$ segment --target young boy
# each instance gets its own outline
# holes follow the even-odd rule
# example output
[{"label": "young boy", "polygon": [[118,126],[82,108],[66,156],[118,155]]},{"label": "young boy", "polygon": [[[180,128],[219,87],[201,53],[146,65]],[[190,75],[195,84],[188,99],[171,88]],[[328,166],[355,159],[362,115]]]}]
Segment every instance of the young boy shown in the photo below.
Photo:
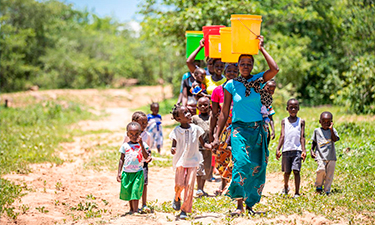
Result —
[{"label": "young boy", "polygon": [[[289,113],[289,117],[283,119],[281,125],[281,132],[277,149],[276,153],[276,157],[279,161],[279,159],[282,154],[282,172],[284,172],[284,187],[282,191],[283,194],[287,195],[289,191],[288,181],[292,170],[294,175],[295,181],[295,198],[300,196],[299,190],[300,186],[300,180],[301,158],[305,160],[306,156],[305,141],[305,121],[297,116],[299,109],[299,104],[298,100],[293,98],[293,99],[288,100],[286,109]],[[281,154],[280,150],[283,146],[282,152]]]},{"label": "young boy", "polygon": [[[174,155],[173,160],[173,167],[175,171],[175,196],[172,205],[173,209],[177,211],[181,209],[181,212],[179,216],[180,219],[187,219],[187,213],[190,213],[192,209],[193,195],[194,184],[196,178],[197,168],[202,161],[202,156],[199,151],[199,143],[207,149],[211,149],[211,145],[204,143],[202,136],[204,133],[203,129],[196,125],[191,123],[191,114],[187,107],[183,106],[175,106],[172,111],[173,118],[180,123],[170,134],[170,138],[172,141],[171,153]],[[181,207],[181,199],[180,197],[183,190],[184,192],[184,201]]]},{"label": "young boy", "polygon": [[[199,150],[203,157],[203,162],[199,164],[197,171],[197,186],[198,184],[196,195],[200,197],[204,195],[207,196],[207,193],[204,192],[205,181],[210,179],[211,177],[212,165],[211,167],[212,161],[212,152],[206,149],[201,145],[199,145]],[[204,131],[203,138],[204,142],[209,143],[210,121],[210,100],[206,97],[202,97],[198,100],[197,107],[200,112],[200,115],[194,115],[192,118],[193,123],[201,127]]]},{"label": "young boy", "polygon": [[315,184],[317,193],[321,193],[323,190],[324,185],[324,191],[327,195],[330,194],[332,181],[333,181],[336,159],[335,147],[334,142],[338,141],[339,137],[337,131],[333,127],[333,117],[332,113],[326,111],[321,113],[319,122],[321,125],[321,127],[315,129],[312,138],[311,156],[314,158],[318,165],[316,172],[317,174],[316,180]]},{"label": "young boy", "polygon": [[147,131],[152,135],[153,143],[151,147],[156,147],[159,155],[161,151],[161,147],[163,146],[163,136],[161,122],[162,118],[160,114],[158,114],[159,112],[159,104],[156,102],[154,102],[150,105],[150,109],[152,113],[147,115],[148,124]]},{"label": "young boy", "polygon": [[130,209],[129,214],[138,213],[138,208],[139,200],[142,196],[144,185],[144,179],[143,164],[144,160],[149,158],[148,149],[148,145],[144,142],[140,136],[142,131],[141,130],[141,125],[135,122],[132,122],[127,125],[127,136],[129,137],[130,141],[123,144],[120,149],[121,156],[119,162],[118,170],[117,181],[121,183],[120,199],[127,201],[129,201]]}]

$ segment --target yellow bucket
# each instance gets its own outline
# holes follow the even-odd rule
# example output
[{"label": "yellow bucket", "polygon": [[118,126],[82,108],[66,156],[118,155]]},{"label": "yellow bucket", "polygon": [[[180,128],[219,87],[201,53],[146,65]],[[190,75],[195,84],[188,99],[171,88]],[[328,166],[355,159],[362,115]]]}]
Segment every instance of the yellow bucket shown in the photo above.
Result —
[{"label": "yellow bucket", "polygon": [[221,60],[222,62],[233,63],[237,63],[239,58],[240,54],[232,54],[232,52],[231,47],[232,49],[231,43],[232,39],[231,38],[231,27],[223,27],[221,28],[220,29],[221,47]]},{"label": "yellow bucket", "polygon": [[209,57],[212,58],[221,58],[221,40],[220,35],[209,35]]},{"label": "yellow bucket", "polygon": [[256,35],[260,35],[261,24],[262,20],[262,16],[254,15],[231,15],[232,37],[232,53],[256,55],[259,51],[258,44],[259,46],[259,41]]}]

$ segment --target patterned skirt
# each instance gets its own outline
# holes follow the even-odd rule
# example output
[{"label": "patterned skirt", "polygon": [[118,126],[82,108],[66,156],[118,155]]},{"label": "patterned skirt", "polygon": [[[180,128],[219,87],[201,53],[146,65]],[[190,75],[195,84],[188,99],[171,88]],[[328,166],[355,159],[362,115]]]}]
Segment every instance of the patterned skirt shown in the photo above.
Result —
[{"label": "patterned skirt", "polygon": [[242,122],[236,122],[232,124],[232,130],[231,139],[233,163],[232,176],[232,180],[228,189],[228,196],[235,199],[243,199],[247,206],[251,207],[260,201],[262,192],[266,179],[266,170],[269,154],[267,141],[268,129],[263,121],[259,121],[257,122],[252,122],[248,123]]}]

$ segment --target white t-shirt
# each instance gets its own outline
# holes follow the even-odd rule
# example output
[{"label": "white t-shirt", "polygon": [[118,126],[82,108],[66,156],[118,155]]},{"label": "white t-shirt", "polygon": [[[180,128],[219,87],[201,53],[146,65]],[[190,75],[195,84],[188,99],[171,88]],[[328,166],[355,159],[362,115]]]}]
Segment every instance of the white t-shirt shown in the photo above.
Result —
[{"label": "white t-shirt", "polygon": [[190,128],[184,129],[178,126],[171,132],[169,136],[171,140],[175,139],[177,143],[176,148],[176,152],[173,158],[173,168],[175,169],[180,166],[185,167],[197,167],[203,161],[203,157],[199,151],[199,137],[204,134],[204,130],[200,127],[194,124],[190,124]]},{"label": "white t-shirt", "polygon": [[[141,147],[139,143],[132,144],[127,142],[125,142],[120,148],[119,152],[125,154],[124,164],[123,167],[123,171],[126,172],[132,173],[137,172],[143,170],[144,157],[143,156]],[[143,142],[144,147],[146,151],[148,151],[149,147],[146,142]]]},{"label": "white t-shirt", "polygon": [[301,120],[298,116],[297,119],[294,123],[290,123],[288,119],[288,117],[286,117],[285,119],[284,117],[285,124],[285,128],[284,132],[285,134],[282,152],[291,151],[302,151],[302,147],[300,139],[301,137]]}]

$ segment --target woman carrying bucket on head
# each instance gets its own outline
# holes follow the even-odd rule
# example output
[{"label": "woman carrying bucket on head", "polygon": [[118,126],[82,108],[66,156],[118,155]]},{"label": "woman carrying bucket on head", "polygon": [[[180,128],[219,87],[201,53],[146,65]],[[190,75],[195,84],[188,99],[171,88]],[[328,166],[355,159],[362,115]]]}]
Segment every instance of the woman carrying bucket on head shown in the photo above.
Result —
[{"label": "woman carrying bucket on head", "polygon": [[238,65],[241,76],[227,82],[224,87],[224,100],[223,107],[218,122],[218,128],[214,136],[213,146],[219,147],[219,139],[229,115],[231,104],[233,101],[232,116],[232,125],[231,140],[233,161],[232,180],[228,190],[228,195],[237,201],[237,209],[230,215],[235,216],[243,214],[243,201],[246,205],[246,209],[251,213],[254,214],[252,207],[260,201],[261,195],[265,184],[266,172],[266,168],[268,161],[267,128],[263,120],[261,112],[261,98],[260,94],[255,92],[252,86],[254,81],[259,78],[263,78],[265,83],[271,79],[278,73],[279,69],[276,63],[263,47],[263,36],[258,36],[259,43],[258,47],[265,58],[269,67],[267,71],[252,75],[251,73],[254,65],[254,59],[252,55],[242,54],[239,58]]}]

